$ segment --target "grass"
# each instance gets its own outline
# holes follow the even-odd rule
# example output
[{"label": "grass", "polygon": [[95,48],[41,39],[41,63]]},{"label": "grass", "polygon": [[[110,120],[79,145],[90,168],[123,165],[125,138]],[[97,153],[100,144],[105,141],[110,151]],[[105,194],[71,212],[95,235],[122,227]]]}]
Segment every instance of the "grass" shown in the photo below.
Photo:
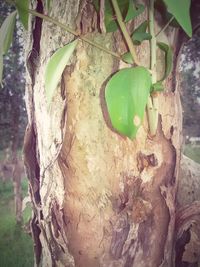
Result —
[{"label": "grass", "polygon": [[183,153],[188,157],[197,162],[198,163],[200,163],[200,146],[194,146],[190,144],[186,144],[188,145],[185,145]]},{"label": "grass", "polygon": [[[0,267],[33,267],[34,263],[33,258],[33,245],[31,237],[23,231],[22,227],[15,222],[14,203],[12,182],[7,182],[4,184],[0,180]],[[27,181],[23,179],[22,185],[23,195],[25,195],[27,191]],[[24,219],[26,220],[30,215],[30,209],[25,209]]]}]

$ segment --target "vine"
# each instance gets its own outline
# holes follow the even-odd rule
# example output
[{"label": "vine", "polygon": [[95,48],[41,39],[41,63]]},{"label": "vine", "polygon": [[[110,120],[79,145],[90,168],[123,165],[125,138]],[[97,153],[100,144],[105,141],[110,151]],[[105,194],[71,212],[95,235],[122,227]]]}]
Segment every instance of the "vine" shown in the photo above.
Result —
[{"label": "vine", "polygon": [[[29,9],[29,0],[7,0],[7,2],[15,6],[16,10],[9,15],[2,24],[0,30],[0,82],[2,82],[3,64],[3,57],[8,51],[11,44],[17,12],[24,27],[27,31],[28,27],[29,14],[39,17],[58,26],[76,37],[74,41],[57,50],[50,59],[46,67],[45,78],[45,86],[48,104],[51,104],[52,98],[65,67],[77,45],[79,39],[111,55],[119,60],[123,60],[127,63],[131,64],[131,67],[120,70],[108,80],[105,90],[105,97],[108,111],[113,127],[121,134],[127,136],[131,139],[135,138],[138,130],[142,124],[146,106],[147,108],[150,135],[153,136],[156,134],[158,119],[158,92],[164,90],[162,83],[170,73],[172,68],[172,50],[166,43],[157,43],[156,39],[170,24],[175,19],[190,38],[192,34],[191,21],[189,12],[191,0],[184,1],[180,0],[162,0],[171,17],[162,29],[156,35],[154,23],[155,1],[149,0],[148,11],[148,20],[144,22],[136,28],[132,34],[129,33],[126,22],[133,20],[145,10],[145,6],[138,4],[136,0],[105,0],[103,14],[105,28],[107,32],[113,32],[119,29],[123,35],[129,51],[122,55],[109,50],[101,45],[79,34],[57,20],[47,15],[41,14],[33,10]],[[150,68],[143,67],[139,61],[134,47],[141,44],[145,40],[149,40],[150,44]],[[156,63],[156,53],[157,47],[165,52],[165,74],[161,80],[157,82]],[[94,7],[98,13],[102,10],[98,0],[93,0]],[[51,6],[51,0],[46,0],[47,11]],[[149,25],[149,32],[146,31]],[[182,9],[180,13],[180,5]]]},{"label": "vine", "polygon": [[[149,31],[151,35],[150,46],[150,67],[152,74],[152,82],[153,84],[157,82],[156,63],[156,39],[154,29],[154,0],[150,0],[149,7]],[[148,122],[149,120],[149,122],[150,133],[153,137],[156,133],[158,121],[158,97],[156,91],[149,96],[147,104]]]},{"label": "vine", "polygon": [[113,5],[113,7],[115,11],[116,17],[120,28],[122,32],[128,46],[130,52],[132,56],[133,60],[136,65],[140,65],[139,61],[138,61],[137,57],[133,43],[133,42],[128,32],[121,13],[117,0],[111,0]]}]

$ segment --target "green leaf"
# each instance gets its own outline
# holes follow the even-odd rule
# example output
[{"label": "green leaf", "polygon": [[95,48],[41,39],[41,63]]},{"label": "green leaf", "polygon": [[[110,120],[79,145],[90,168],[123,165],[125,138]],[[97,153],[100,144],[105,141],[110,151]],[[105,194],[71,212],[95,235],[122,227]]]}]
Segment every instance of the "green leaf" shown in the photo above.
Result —
[{"label": "green leaf", "polygon": [[133,41],[134,44],[136,45],[140,45],[142,41],[146,40],[150,40],[152,38],[151,34],[147,33],[146,31],[148,24],[148,23],[149,22],[145,21],[139,25],[137,29],[135,29],[131,37],[132,37]]},{"label": "green leaf", "polygon": [[[112,32],[116,31],[119,27],[117,22],[116,17],[112,4],[110,0],[105,0],[104,18],[105,28],[106,26],[106,32]],[[119,7],[123,17],[125,17],[127,13],[129,5],[129,1],[131,0],[117,0]]]},{"label": "green leaf", "polygon": [[[106,32],[113,32],[117,30],[118,29],[118,25],[115,14],[112,4],[110,0],[105,0],[104,11],[104,22],[106,30]],[[117,0],[119,7],[123,15],[124,15],[124,12],[126,16],[128,8],[130,0]],[[100,4],[99,0],[93,0],[93,3],[95,8],[98,13],[100,9]]]},{"label": "green leaf", "polygon": [[23,25],[26,30],[28,30],[28,21],[29,15],[28,11],[29,5],[29,0],[16,0],[15,3],[19,16],[19,18]]},{"label": "green leaf", "polygon": [[129,0],[129,4],[128,11],[125,18],[125,22],[127,22],[135,18],[142,13],[143,13],[143,12],[145,9],[144,5],[140,4],[133,3],[135,2],[133,0]]},{"label": "green leaf", "polygon": [[7,17],[2,24],[0,30],[0,54],[2,55],[7,53],[9,49],[12,42],[14,29],[15,25],[16,16],[17,12],[15,11],[8,15]]},{"label": "green leaf", "polygon": [[0,52],[0,85],[2,88],[2,84],[3,70],[3,56]]},{"label": "green leaf", "polygon": [[104,22],[106,30],[106,32],[114,32],[118,29],[118,25],[116,20],[115,20],[113,15],[109,13],[106,13],[104,18]]},{"label": "green leaf", "polygon": [[173,53],[171,48],[166,44],[162,42],[158,42],[157,44],[159,48],[163,51],[164,51],[165,55],[165,73],[162,79],[160,80],[162,81],[166,79],[170,73],[172,69],[173,65]]},{"label": "green leaf", "polygon": [[151,83],[151,76],[149,72],[146,68],[142,67],[137,67],[133,68],[129,68],[123,69],[117,72],[108,82],[105,89],[105,97],[109,114],[113,128],[123,135],[127,136],[131,139],[135,138],[137,131],[142,123],[146,105],[150,91]]},{"label": "green leaf", "polygon": [[127,63],[129,64],[133,64],[134,62],[132,56],[130,52],[127,52],[122,55],[122,60]]},{"label": "green leaf", "polygon": [[53,54],[48,63],[46,68],[45,77],[45,83],[46,93],[48,104],[50,104],[54,93],[57,87],[60,80],[62,74],[73,52],[76,47],[78,41],[76,38],[76,40],[70,43],[59,49]]},{"label": "green leaf", "polygon": [[151,93],[158,91],[161,92],[159,91],[164,91],[164,87],[162,83],[162,81],[158,81],[160,82],[157,82],[153,84],[152,83],[151,89]]},{"label": "green leaf", "polygon": [[193,36],[192,35],[192,30],[190,14],[190,10],[191,0],[164,0],[164,2],[166,5],[168,10],[176,19],[180,25],[189,37]]},{"label": "green leaf", "polygon": [[7,16],[7,17],[3,22],[0,29],[0,83],[2,87],[3,68],[3,55],[7,53],[9,49],[12,42],[14,29],[15,25],[16,17],[17,12],[15,11],[13,12]]}]

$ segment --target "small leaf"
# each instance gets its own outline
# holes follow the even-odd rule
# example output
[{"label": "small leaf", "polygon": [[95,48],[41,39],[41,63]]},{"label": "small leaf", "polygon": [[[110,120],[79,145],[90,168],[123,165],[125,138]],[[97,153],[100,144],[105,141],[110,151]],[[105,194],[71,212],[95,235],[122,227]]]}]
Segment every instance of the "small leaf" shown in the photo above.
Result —
[{"label": "small leaf", "polygon": [[134,62],[132,56],[130,52],[127,52],[122,55],[122,60],[127,63],[129,64],[133,64]]},{"label": "small leaf", "polygon": [[105,89],[105,97],[107,105],[109,115],[113,126],[120,134],[127,136],[131,139],[135,138],[137,132],[142,123],[146,105],[150,91],[151,83],[151,76],[149,72],[146,68],[142,67],[136,67],[134,68],[129,68],[123,69],[117,72],[108,82]]},{"label": "small leaf", "polygon": [[[112,4],[110,0],[105,0],[104,18],[105,28],[106,26],[106,32],[112,32],[116,31],[119,27],[117,22],[116,17]],[[129,1],[131,0],[117,0],[119,7],[123,17],[125,17],[127,13],[129,5]]]},{"label": "small leaf", "polygon": [[151,34],[144,32],[145,33],[141,33],[137,32],[139,33],[133,33],[132,38],[133,38],[133,42],[135,45],[139,45],[143,42],[142,41],[146,40],[150,40],[152,38]]},{"label": "small leaf", "polygon": [[26,31],[27,29],[28,31],[28,21],[29,15],[28,11],[29,5],[29,0],[16,0],[15,4],[18,11],[20,21],[21,21]]},{"label": "small leaf", "polygon": [[192,35],[192,30],[190,14],[190,10],[191,0],[164,0],[169,12],[174,16],[180,25],[189,37],[193,36]]},{"label": "small leaf", "polygon": [[157,82],[153,84],[152,83],[151,89],[151,93],[158,91],[161,92],[159,91],[164,91],[164,87],[161,81]]},{"label": "small leaf", "polygon": [[15,11],[8,15],[7,17],[2,24],[0,30],[0,50],[2,55],[7,53],[9,49],[12,42],[14,29],[16,17],[17,12]]},{"label": "small leaf", "polygon": [[116,20],[114,18],[112,14],[108,13],[106,13],[104,19],[104,23],[106,28],[106,32],[114,32],[118,29],[118,25]]},{"label": "small leaf", "polygon": [[45,77],[45,83],[46,93],[48,104],[50,104],[55,90],[56,89],[59,82],[62,74],[73,52],[76,47],[78,40],[76,40],[72,42],[59,49],[53,54],[48,63],[46,68]]},{"label": "small leaf", "polygon": [[[104,13],[104,23],[106,28],[106,32],[113,32],[117,30],[119,28],[114,10],[112,4],[110,0],[105,0]],[[129,4],[131,0],[117,0],[119,7],[123,17],[125,18],[127,14],[130,4]],[[100,9],[100,4],[98,0],[93,0],[93,3],[95,8],[98,13]]]},{"label": "small leaf", "polygon": [[144,22],[140,24],[136,30],[135,29],[132,35],[133,43],[136,45],[140,45],[142,41],[146,40],[150,40],[152,38],[151,34],[147,33],[146,31],[148,24],[147,20],[146,22],[145,20]]},{"label": "small leaf", "polygon": [[132,1],[134,0],[129,0],[129,6],[128,11],[125,18],[125,22],[127,22],[135,18],[139,15],[144,12],[145,8],[144,5],[140,4],[137,4]]},{"label": "small leaf", "polygon": [[162,79],[160,80],[162,81],[166,79],[170,73],[172,69],[173,65],[173,54],[172,50],[167,44],[160,42],[157,43],[157,44],[160,49],[164,51],[165,55],[165,73]]}]

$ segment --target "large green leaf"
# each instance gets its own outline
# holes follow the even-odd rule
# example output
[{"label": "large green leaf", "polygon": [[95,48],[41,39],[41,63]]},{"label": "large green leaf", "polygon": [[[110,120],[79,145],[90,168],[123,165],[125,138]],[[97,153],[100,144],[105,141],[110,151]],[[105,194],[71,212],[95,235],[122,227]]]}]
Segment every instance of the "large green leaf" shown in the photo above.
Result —
[{"label": "large green leaf", "polygon": [[78,40],[76,40],[59,49],[53,54],[48,63],[46,68],[45,77],[45,83],[46,93],[48,104],[50,104],[54,93],[60,80],[62,74],[73,52],[76,47]]},{"label": "large green leaf", "polygon": [[127,136],[131,139],[135,138],[137,131],[141,125],[143,118],[146,105],[150,91],[151,83],[151,76],[149,72],[146,68],[142,67],[137,67],[133,68],[129,68],[123,69],[117,72],[108,82],[105,89],[105,97],[107,105],[108,111],[113,127],[121,134]]},{"label": "large green leaf", "polygon": [[180,25],[190,38],[192,35],[192,30],[190,14],[190,10],[191,0],[164,0],[165,3],[169,12],[174,16]]},{"label": "large green leaf", "polygon": [[157,44],[159,48],[163,51],[164,51],[165,55],[165,73],[162,79],[160,80],[162,81],[166,79],[170,73],[172,69],[173,65],[173,53],[171,48],[166,44],[162,42],[158,42]]},{"label": "large green leaf", "polygon": [[15,25],[16,16],[17,12],[15,11],[8,15],[7,17],[2,24],[0,30],[0,54],[2,54],[2,55],[7,53],[9,49],[12,42],[13,37],[13,33]]},{"label": "large green leaf", "polygon": [[17,10],[18,10],[19,18],[23,25],[26,30],[28,30],[28,19],[29,15],[28,11],[29,5],[29,0],[16,0],[15,3]]},{"label": "large green leaf", "polygon": [[151,34],[147,33],[146,31],[148,24],[148,23],[149,22],[145,21],[139,25],[138,28],[135,29],[131,37],[132,37],[133,41],[134,44],[136,45],[140,45],[142,41],[146,40],[150,40],[152,38]]}]

